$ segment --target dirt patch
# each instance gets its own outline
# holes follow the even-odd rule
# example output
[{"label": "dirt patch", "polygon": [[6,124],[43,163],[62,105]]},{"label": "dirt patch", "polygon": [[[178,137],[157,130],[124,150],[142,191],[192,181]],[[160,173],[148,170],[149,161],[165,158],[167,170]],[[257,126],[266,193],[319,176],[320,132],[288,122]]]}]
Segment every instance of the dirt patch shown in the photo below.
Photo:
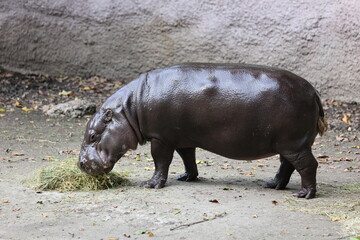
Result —
[{"label": "dirt patch", "polygon": [[[200,174],[200,181],[191,183],[175,181],[175,177],[184,171],[181,159],[176,154],[170,169],[169,179],[165,188],[158,190],[137,187],[140,182],[148,179],[153,175],[154,166],[148,145],[129,152],[115,166],[115,170],[126,174],[135,185],[108,190],[91,192],[72,192],[44,191],[39,193],[27,187],[21,181],[33,176],[38,169],[45,166],[52,166],[64,159],[76,157],[79,151],[87,118],[78,119],[54,118],[43,115],[41,109],[42,104],[65,102],[74,98],[71,94],[95,101],[99,106],[107,95],[117,90],[118,83],[98,78],[71,80],[35,75],[22,75],[14,73],[2,72],[0,78],[1,83],[0,120],[0,225],[7,228],[0,228],[0,239],[36,238],[41,239],[107,239],[111,238],[126,239],[147,239],[153,234],[155,239],[344,239],[360,234],[356,226],[360,214],[358,206],[359,193],[357,189],[360,174],[359,105],[355,103],[343,103],[332,100],[326,100],[324,106],[330,129],[323,138],[318,137],[313,147],[314,153],[320,163],[318,171],[319,197],[308,201],[290,197],[300,186],[299,174],[294,174],[286,190],[280,191],[265,189],[261,187],[262,182],[273,177],[279,166],[278,156],[254,161],[239,161],[227,159],[199,149],[197,151],[197,161]],[[16,102],[21,102],[22,106],[18,107]]]},{"label": "dirt patch", "polygon": [[96,102],[99,104],[105,100],[109,96],[120,88],[124,84],[120,82],[95,76],[93,77],[87,78],[59,76],[57,77],[45,75],[29,74],[25,75],[18,73],[6,71],[0,68],[0,80],[1,84],[0,89],[0,104],[3,106],[9,106],[33,108],[37,105],[41,110],[42,106],[67,102],[76,98],[85,99]]}]

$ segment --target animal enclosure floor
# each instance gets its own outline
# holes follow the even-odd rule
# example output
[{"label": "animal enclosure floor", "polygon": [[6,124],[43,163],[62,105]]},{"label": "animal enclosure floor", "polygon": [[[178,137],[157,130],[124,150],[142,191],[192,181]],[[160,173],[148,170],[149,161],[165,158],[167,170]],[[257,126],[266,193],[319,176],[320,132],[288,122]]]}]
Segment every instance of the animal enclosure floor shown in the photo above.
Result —
[{"label": "animal enclosure floor", "polygon": [[[279,165],[277,156],[252,162],[231,160],[197,149],[197,157],[201,181],[191,183],[175,181],[175,176],[183,172],[183,166],[179,157],[175,154],[166,188],[158,190],[139,188],[138,184],[152,176],[153,166],[148,144],[130,152],[116,164],[116,170],[127,173],[134,186],[117,189],[93,192],[37,192],[27,187],[23,180],[32,176],[39,168],[70,157],[76,157],[81,142],[86,119],[52,119],[36,112],[24,112],[17,110],[10,113],[0,121],[1,142],[0,150],[0,225],[8,227],[0,229],[0,239],[73,239],[108,239],[112,237],[123,239],[130,235],[132,240],[147,238],[152,234],[158,239],[292,239],[336,239],[355,234],[341,222],[345,220],[321,215],[294,210],[291,193],[300,187],[300,178],[295,172],[287,189],[283,191],[264,189],[260,186],[263,181],[273,177]],[[319,199],[330,199],[331,186],[359,182],[359,140],[339,141],[338,133],[330,131],[323,138],[317,138],[313,151],[321,164],[318,170],[319,194],[315,200],[297,200],[296,205],[311,204]],[[355,197],[349,193],[345,193],[342,198]],[[209,221],[193,224],[205,220]]]}]

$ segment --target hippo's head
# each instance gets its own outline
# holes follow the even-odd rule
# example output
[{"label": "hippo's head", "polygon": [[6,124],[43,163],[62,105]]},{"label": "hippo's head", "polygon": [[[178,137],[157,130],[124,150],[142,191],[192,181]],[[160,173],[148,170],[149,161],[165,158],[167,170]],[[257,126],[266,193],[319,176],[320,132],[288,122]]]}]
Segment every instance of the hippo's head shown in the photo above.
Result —
[{"label": "hippo's head", "polygon": [[81,148],[78,164],[79,168],[90,175],[98,175],[109,172],[113,169],[114,165],[125,153],[129,149],[136,149],[138,142],[133,130],[127,120],[123,111],[115,112],[110,109],[100,109],[89,121],[87,124],[83,142]]}]

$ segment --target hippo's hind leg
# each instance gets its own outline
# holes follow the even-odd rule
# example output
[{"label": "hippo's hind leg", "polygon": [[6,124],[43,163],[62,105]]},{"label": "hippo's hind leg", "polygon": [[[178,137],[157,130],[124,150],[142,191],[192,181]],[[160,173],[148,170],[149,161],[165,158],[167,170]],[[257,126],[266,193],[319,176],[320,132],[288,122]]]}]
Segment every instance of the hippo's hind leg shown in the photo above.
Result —
[{"label": "hippo's hind leg", "polygon": [[291,176],[295,169],[293,165],[286,159],[285,160],[284,156],[280,155],[280,160],[281,164],[278,171],[275,176],[275,178],[266,182],[265,182],[263,186],[266,188],[273,188],[277,190],[281,190],[285,189],[285,188],[289,182]]},{"label": "hippo's hind leg", "polygon": [[184,181],[193,181],[197,180],[198,172],[195,155],[195,148],[182,148],[180,149],[176,149],[176,150],[183,160],[183,162],[185,166],[185,173],[181,174],[182,175],[177,176],[177,180]]},{"label": "hippo's hind leg", "polygon": [[307,199],[314,198],[316,193],[316,175],[318,164],[310,149],[307,149],[297,153],[283,155],[295,168],[299,173],[301,177],[301,183],[302,189],[298,192],[294,193],[293,195],[300,198],[305,198]]},{"label": "hippo's hind leg", "polygon": [[149,180],[141,183],[140,185],[141,187],[150,188],[162,188],[164,187],[167,180],[169,167],[173,157],[174,149],[164,144],[159,140],[155,139],[151,139],[151,153],[154,160],[155,166],[155,171],[152,178]]}]

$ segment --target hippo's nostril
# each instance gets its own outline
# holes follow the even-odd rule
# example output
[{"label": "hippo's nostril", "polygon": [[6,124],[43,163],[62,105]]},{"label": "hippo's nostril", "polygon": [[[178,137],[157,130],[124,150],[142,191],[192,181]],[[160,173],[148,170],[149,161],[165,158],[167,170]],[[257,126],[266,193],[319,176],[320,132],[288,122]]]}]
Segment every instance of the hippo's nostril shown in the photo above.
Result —
[{"label": "hippo's nostril", "polygon": [[85,164],[81,161],[78,162],[78,167],[82,169],[84,165]]}]

